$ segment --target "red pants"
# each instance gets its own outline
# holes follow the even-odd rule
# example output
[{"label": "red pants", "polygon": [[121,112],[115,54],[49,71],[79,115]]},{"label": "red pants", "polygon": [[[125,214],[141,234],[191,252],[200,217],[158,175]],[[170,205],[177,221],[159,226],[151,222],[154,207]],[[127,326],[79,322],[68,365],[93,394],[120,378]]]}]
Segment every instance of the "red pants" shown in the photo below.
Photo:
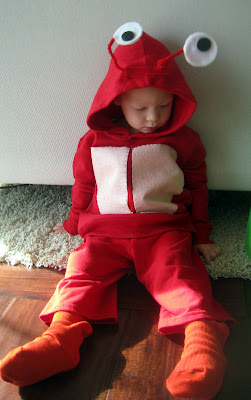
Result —
[{"label": "red pants", "polygon": [[186,324],[192,321],[202,319],[211,319],[222,321],[234,322],[233,318],[212,298],[211,287],[209,277],[205,267],[199,255],[192,245],[192,238],[190,233],[181,231],[171,231],[163,234],[145,238],[121,239],[102,237],[86,236],[84,244],[70,254],[65,277],[59,283],[54,294],[40,315],[41,319],[45,322],[50,323],[56,311],[67,311],[79,314],[92,323],[117,323],[117,281],[134,266],[139,281],[143,283],[155,300],[160,304],[159,329],[160,333],[169,334],[183,332]]}]

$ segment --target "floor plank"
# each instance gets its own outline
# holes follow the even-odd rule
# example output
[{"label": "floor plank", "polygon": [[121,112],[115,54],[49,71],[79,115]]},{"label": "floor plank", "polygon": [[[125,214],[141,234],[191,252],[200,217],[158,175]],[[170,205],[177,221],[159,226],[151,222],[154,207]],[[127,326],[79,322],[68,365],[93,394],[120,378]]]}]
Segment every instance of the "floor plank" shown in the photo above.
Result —
[{"label": "floor plank", "polygon": [[250,339],[251,337],[250,320],[247,318],[242,318],[237,321],[236,326],[231,331],[230,337],[228,339],[225,346],[225,352],[227,360],[227,367],[223,385],[219,393],[214,400],[249,400],[251,396],[250,362],[251,356],[251,343]]},{"label": "floor plank", "polygon": [[[118,305],[119,325],[95,325],[93,335],[86,339],[81,347],[81,359],[78,367],[71,371],[53,377],[26,388],[19,388],[4,382],[0,382],[0,400],[66,400],[70,398],[77,400],[177,400],[166,391],[165,380],[179,359],[182,347],[169,338],[158,333],[157,326],[159,307],[146,290],[137,280],[135,275],[129,275],[120,280],[118,286]],[[9,350],[38,336],[47,328],[39,319],[38,315],[52,294],[57,283],[63,276],[64,272],[40,268],[30,270],[21,266],[12,267],[0,264],[0,359],[4,356]],[[251,350],[250,346],[251,326],[251,282],[239,279],[220,279],[212,281],[213,295],[237,320],[225,347],[228,365],[223,387],[214,400],[248,400],[251,392],[250,368]]]},{"label": "floor plank", "polygon": [[[20,399],[19,392],[19,388],[13,385],[11,385],[7,383],[0,380],[0,399],[3,400],[18,400]],[[1,319],[7,311],[9,306],[11,305],[14,300],[12,297],[0,297],[0,307]],[[1,324],[0,327],[0,338],[2,339],[2,343],[0,346],[0,351],[2,351],[3,356],[5,355],[5,351],[7,352],[7,350],[5,350],[5,346],[6,342],[8,342],[8,337],[2,338],[3,330],[2,332]],[[2,358],[1,355],[0,358]]]},{"label": "floor plank", "polygon": [[250,323],[251,321],[251,281],[247,280],[245,280],[244,283],[244,291],[245,295],[246,309],[248,314],[250,318]]},{"label": "floor plank", "polygon": [[212,284],[212,289],[213,295],[218,302],[235,318],[240,318],[247,317],[247,313],[245,297],[244,284],[244,280],[240,279],[231,279],[221,278],[216,280],[211,280]]},{"label": "floor plank", "polygon": [[0,319],[4,313],[13,300],[13,297],[5,296],[0,296]]},{"label": "floor plank", "polygon": [[21,399],[19,391],[19,388],[13,385],[7,384],[4,382],[0,381],[0,399],[3,400],[19,400]]},{"label": "floor plank", "polygon": [[0,359],[2,359],[8,351],[33,339],[43,333],[46,327],[39,319],[38,316],[42,309],[46,303],[45,301],[25,299],[17,299],[15,298],[2,317],[0,321]]},{"label": "floor plank", "polygon": [[122,279],[119,280],[118,285],[118,308],[154,311],[159,310],[159,306],[146,289],[137,279],[134,273],[129,275],[125,275]]},{"label": "floor plank", "polygon": [[9,265],[1,263],[0,266],[0,273],[1,277],[0,284],[0,294],[9,296],[26,298],[35,299],[48,300],[51,296],[54,291],[56,286],[58,282],[64,275],[64,271],[57,270],[44,268],[38,268],[30,269],[20,265],[14,266]]},{"label": "floor plank", "polygon": [[126,362],[124,368],[120,360],[115,367],[115,374],[117,377],[114,381],[108,395],[107,400],[137,400],[154,399],[159,400],[176,399],[167,392],[165,384],[166,379],[173,369],[181,353],[182,348],[172,342],[164,335],[160,335],[157,328],[158,318],[157,313],[141,311],[142,312],[133,311],[127,321],[122,342],[121,353]]}]

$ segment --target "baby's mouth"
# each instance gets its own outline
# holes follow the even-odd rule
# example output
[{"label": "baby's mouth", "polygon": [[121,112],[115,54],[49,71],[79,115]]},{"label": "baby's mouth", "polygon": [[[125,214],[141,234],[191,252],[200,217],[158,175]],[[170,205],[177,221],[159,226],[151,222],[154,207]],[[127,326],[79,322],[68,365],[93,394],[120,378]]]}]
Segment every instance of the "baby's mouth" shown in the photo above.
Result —
[{"label": "baby's mouth", "polygon": [[154,127],[145,127],[141,130],[145,133],[150,133],[154,132],[157,128],[156,126]]}]

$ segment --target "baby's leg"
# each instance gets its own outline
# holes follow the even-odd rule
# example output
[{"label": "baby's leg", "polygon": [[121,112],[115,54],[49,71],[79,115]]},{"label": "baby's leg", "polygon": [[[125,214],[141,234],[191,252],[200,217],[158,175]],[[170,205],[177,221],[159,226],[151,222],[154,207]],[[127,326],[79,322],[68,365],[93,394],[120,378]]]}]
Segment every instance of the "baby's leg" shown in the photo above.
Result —
[{"label": "baby's leg", "polygon": [[103,238],[87,237],[84,245],[72,252],[69,258],[65,278],[60,281],[54,294],[47,304],[40,317],[45,322],[51,322],[52,315],[54,315],[50,328],[40,337],[31,342],[12,351],[0,362],[0,376],[5,380],[19,386],[26,386],[47,378],[60,372],[69,370],[75,367],[79,361],[79,348],[84,338],[92,334],[92,328],[88,321],[95,321],[99,316],[99,321],[113,323],[117,322],[117,280],[130,269],[130,263],[127,259],[130,247],[130,241],[113,240],[109,238]]},{"label": "baby's leg", "polygon": [[155,237],[146,238],[136,241],[139,246],[141,241],[143,246],[134,249],[137,261],[136,266],[138,277],[161,306],[159,324],[159,331],[165,335],[183,332],[185,326],[185,344],[183,353],[180,361],[167,381],[167,388],[173,395],[185,398],[211,399],[218,391],[222,383],[226,363],[223,351],[223,345],[229,333],[229,329],[225,323],[219,323],[215,320],[234,322],[233,318],[213,299],[208,273],[198,254],[192,245],[192,238],[189,233],[180,231],[176,232],[171,231]]},{"label": "baby's leg", "polygon": [[185,330],[185,340],[184,349],[179,362],[170,376],[167,380],[167,388],[174,396],[178,396],[188,398],[194,397],[195,398],[208,400],[213,398],[219,390],[222,384],[226,365],[226,360],[223,351],[224,344],[229,334],[229,329],[226,324],[210,320],[193,321],[188,324]]},{"label": "baby's leg", "polygon": [[42,336],[27,344],[11,351],[4,359],[0,361],[0,375],[3,380],[19,386],[25,386],[30,385],[47,378],[58,373],[72,369],[79,363],[79,349],[83,339],[92,333],[92,328],[89,322],[83,320],[81,316],[67,312],[57,312],[54,317],[50,327],[46,330]]}]

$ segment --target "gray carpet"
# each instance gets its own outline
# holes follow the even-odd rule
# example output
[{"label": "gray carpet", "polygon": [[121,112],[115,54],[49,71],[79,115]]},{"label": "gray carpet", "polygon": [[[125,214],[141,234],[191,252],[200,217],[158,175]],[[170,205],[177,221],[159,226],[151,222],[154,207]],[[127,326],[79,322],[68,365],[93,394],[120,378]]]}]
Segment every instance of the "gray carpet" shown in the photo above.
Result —
[{"label": "gray carpet", "polygon": [[[83,239],[78,236],[74,237],[66,233],[56,236],[52,231],[53,226],[58,222],[67,218],[71,205],[71,187],[31,185],[13,186],[5,188],[0,188],[0,209],[1,215],[0,238],[0,260],[15,265],[20,263],[28,267],[48,267],[61,269],[66,267],[68,256],[71,251],[83,243]],[[224,277],[238,277],[251,280],[251,261],[245,251],[245,239],[248,216],[251,203],[251,192],[234,192],[212,191],[210,195],[210,206],[209,211],[211,221],[214,227],[212,239],[221,246],[221,255],[207,267],[209,273],[213,278]]]}]

